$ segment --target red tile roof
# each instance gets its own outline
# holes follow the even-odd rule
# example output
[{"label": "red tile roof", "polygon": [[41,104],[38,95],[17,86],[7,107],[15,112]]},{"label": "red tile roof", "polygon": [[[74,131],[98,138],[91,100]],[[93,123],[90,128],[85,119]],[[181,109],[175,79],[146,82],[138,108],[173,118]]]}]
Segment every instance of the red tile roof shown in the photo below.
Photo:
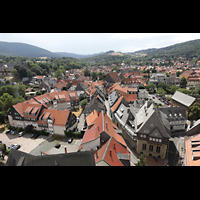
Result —
[{"label": "red tile roof", "polygon": [[86,130],[86,131],[82,140],[82,144],[86,143],[97,138],[98,137],[100,137],[100,135],[102,132],[106,132],[110,137],[114,137],[117,141],[126,147],[126,144],[124,140],[121,135],[117,134],[115,131],[115,129],[118,129],[115,123],[113,123],[111,119],[102,111],[99,115],[90,125]]},{"label": "red tile roof", "polygon": [[132,102],[136,100],[137,98],[137,94],[122,94],[122,95],[127,102],[133,101]]},{"label": "red tile roof", "polygon": [[115,103],[112,107],[111,110],[113,112],[117,109],[121,102],[123,98],[123,96],[121,96]]},{"label": "red tile roof", "polygon": [[95,162],[96,164],[102,160],[109,164],[111,166],[123,166],[125,165],[121,162],[118,154],[123,153],[121,154],[126,154],[130,161],[130,152],[124,147],[119,143],[118,142],[115,138],[111,137],[98,149],[100,150],[95,151],[95,156],[94,154]]}]

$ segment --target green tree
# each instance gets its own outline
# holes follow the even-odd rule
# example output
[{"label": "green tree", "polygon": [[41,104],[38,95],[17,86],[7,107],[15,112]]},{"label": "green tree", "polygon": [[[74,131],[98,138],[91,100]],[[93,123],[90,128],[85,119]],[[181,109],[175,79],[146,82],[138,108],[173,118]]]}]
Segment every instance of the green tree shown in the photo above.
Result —
[{"label": "green tree", "polygon": [[34,72],[38,75],[42,75],[42,68],[37,64],[31,64],[31,68],[30,68],[32,72]]},{"label": "green tree", "polygon": [[157,71],[154,67],[152,70],[152,73],[156,73]]},{"label": "green tree", "polygon": [[12,76],[14,77],[18,77],[19,75],[16,69],[14,67],[11,72]]},{"label": "green tree", "polygon": [[182,78],[181,76],[181,84],[180,82],[181,87],[186,88],[187,82],[186,78],[185,77],[184,75]]},{"label": "green tree", "polygon": [[137,163],[135,163],[135,166],[147,166],[146,161],[146,156],[145,158],[143,154],[142,153]]},{"label": "green tree", "polygon": [[165,72],[166,76],[169,77],[170,77],[170,74],[167,72]]},{"label": "green tree", "polygon": [[80,104],[81,108],[83,108],[84,109],[88,102],[88,101],[89,100],[85,99],[81,101]]},{"label": "green tree", "polygon": [[198,102],[194,103],[190,108],[189,113],[189,118],[192,119],[196,120],[200,118],[200,103]]},{"label": "green tree", "polygon": [[36,95],[41,95],[41,92],[40,91],[36,91]]},{"label": "green tree", "polygon": [[23,66],[19,65],[15,65],[14,68],[15,70],[16,68],[19,78],[23,79],[21,78],[26,77],[27,77],[27,69]]},{"label": "green tree", "polygon": [[179,77],[181,73],[180,71],[176,71],[176,76]]},{"label": "green tree", "polygon": [[62,73],[62,70],[61,69],[57,69],[55,73],[54,72],[54,76],[58,78]]},{"label": "green tree", "polygon": [[15,90],[15,94],[14,97],[16,97],[20,95],[20,96],[25,97],[25,94],[26,86],[21,83],[23,82],[19,82],[19,84],[14,86]]},{"label": "green tree", "polygon": [[83,70],[84,74],[84,76],[91,76],[91,75],[88,69],[86,68],[87,69]]},{"label": "green tree", "polygon": [[170,89],[170,91],[173,95],[176,91],[177,90],[180,88],[178,86],[174,85],[172,85]]},{"label": "green tree", "polygon": [[92,80],[95,81],[96,81],[98,77],[98,73],[97,72],[93,72],[92,75]]},{"label": "green tree", "polygon": [[152,83],[146,85],[146,89],[149,91],[153,91],[155,89],[155,85]]},{"label": "green tree", "polygon": [[158,88],[163,88],[166,92],[169,88],[169,85],[163,82],[162,82],[158,84]]},{"label": "green tree", "polygon": [[157,93],[162,96],[165,96],[166,92],[163,88],[158,88]]}]

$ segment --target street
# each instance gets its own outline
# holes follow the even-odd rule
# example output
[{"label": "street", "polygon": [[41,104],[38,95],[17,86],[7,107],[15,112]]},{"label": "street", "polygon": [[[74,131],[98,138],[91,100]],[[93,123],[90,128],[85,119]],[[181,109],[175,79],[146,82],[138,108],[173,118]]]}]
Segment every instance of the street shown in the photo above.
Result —
[{"label": "street", "polygon": [[105,104],[107,111],[107,113],[106,113],[111,120],[110,108],[109,103],[109,101],[107,100],[105,100]]}]

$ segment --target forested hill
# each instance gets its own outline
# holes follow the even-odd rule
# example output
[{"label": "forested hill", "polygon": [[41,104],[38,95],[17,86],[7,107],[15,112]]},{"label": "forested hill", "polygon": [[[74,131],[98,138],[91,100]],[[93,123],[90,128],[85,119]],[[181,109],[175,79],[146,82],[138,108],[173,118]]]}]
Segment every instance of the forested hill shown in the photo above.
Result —
[{"label": "forested hill", "polygon": [[166,47],[157,49],[156,48],[144,50],[134,52],[137,53],[147,54],[147,56],[156,57],[161,57],[166,56],[171,57],[169,56],[176,57],[184,57],[188,59],[194,57],[199,57],[200,55],[200,39],[196,39],[198,40],[193,40],[182,43],[180,43]]},{"label": "forested hill", "polygon": [[26,44],[26,43],[8,42],[1,42],[0,40],[0,55],[11,56],[17,56],[34,57],[58,57],[58,55],[42,48],[32,45]]}]

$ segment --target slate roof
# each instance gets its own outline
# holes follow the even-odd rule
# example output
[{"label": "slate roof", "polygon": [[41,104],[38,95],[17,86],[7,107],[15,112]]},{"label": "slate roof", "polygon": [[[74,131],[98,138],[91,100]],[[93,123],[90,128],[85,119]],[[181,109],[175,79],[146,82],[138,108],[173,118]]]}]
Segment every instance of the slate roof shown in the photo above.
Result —
[{"label": "slate roof", "polygon": [[178,91],[177,90],[173,96],[172,95],[172,100],[174,100],[182,104],[187,107],[190,107],[195,100],[196,100],[195,98],[185,94]]},{"label": "slate roof", "polygon": [[95,166],[95,163],[93,151],[74,152],[70,153],[58,154],[51,155],[35,156],[22,152],[18,150],[14,150],[12,149],[9,154],[9,156],[6,165],[9,166],[57,166]]},{"label": "slate roof", "polygon": [[87,114],[87,111],[91,109],[91,106],[95,106],[96,109],[94,110],[100,110],[98,111],[103,110],[104,110],[105,107],[104,104],[101,103],[99,99],[98,101],[98,98],[94,98],[88,103],[90,104],[87,104],[83,112],[83,114]]},{"label": "slate roof", "polygon": [[147,101],[140,109],[136,115],[135,124],[136,132],[143,133],[149,135],[154,135],[154,137],[161,138],[159,137],[168,138],[170,137],[169,132],[169,124],[168,120],[166,120],[164,115],[158,110],[160,109],[156,107],[154,103],[153,103],[150,105],[149,106]]}]

